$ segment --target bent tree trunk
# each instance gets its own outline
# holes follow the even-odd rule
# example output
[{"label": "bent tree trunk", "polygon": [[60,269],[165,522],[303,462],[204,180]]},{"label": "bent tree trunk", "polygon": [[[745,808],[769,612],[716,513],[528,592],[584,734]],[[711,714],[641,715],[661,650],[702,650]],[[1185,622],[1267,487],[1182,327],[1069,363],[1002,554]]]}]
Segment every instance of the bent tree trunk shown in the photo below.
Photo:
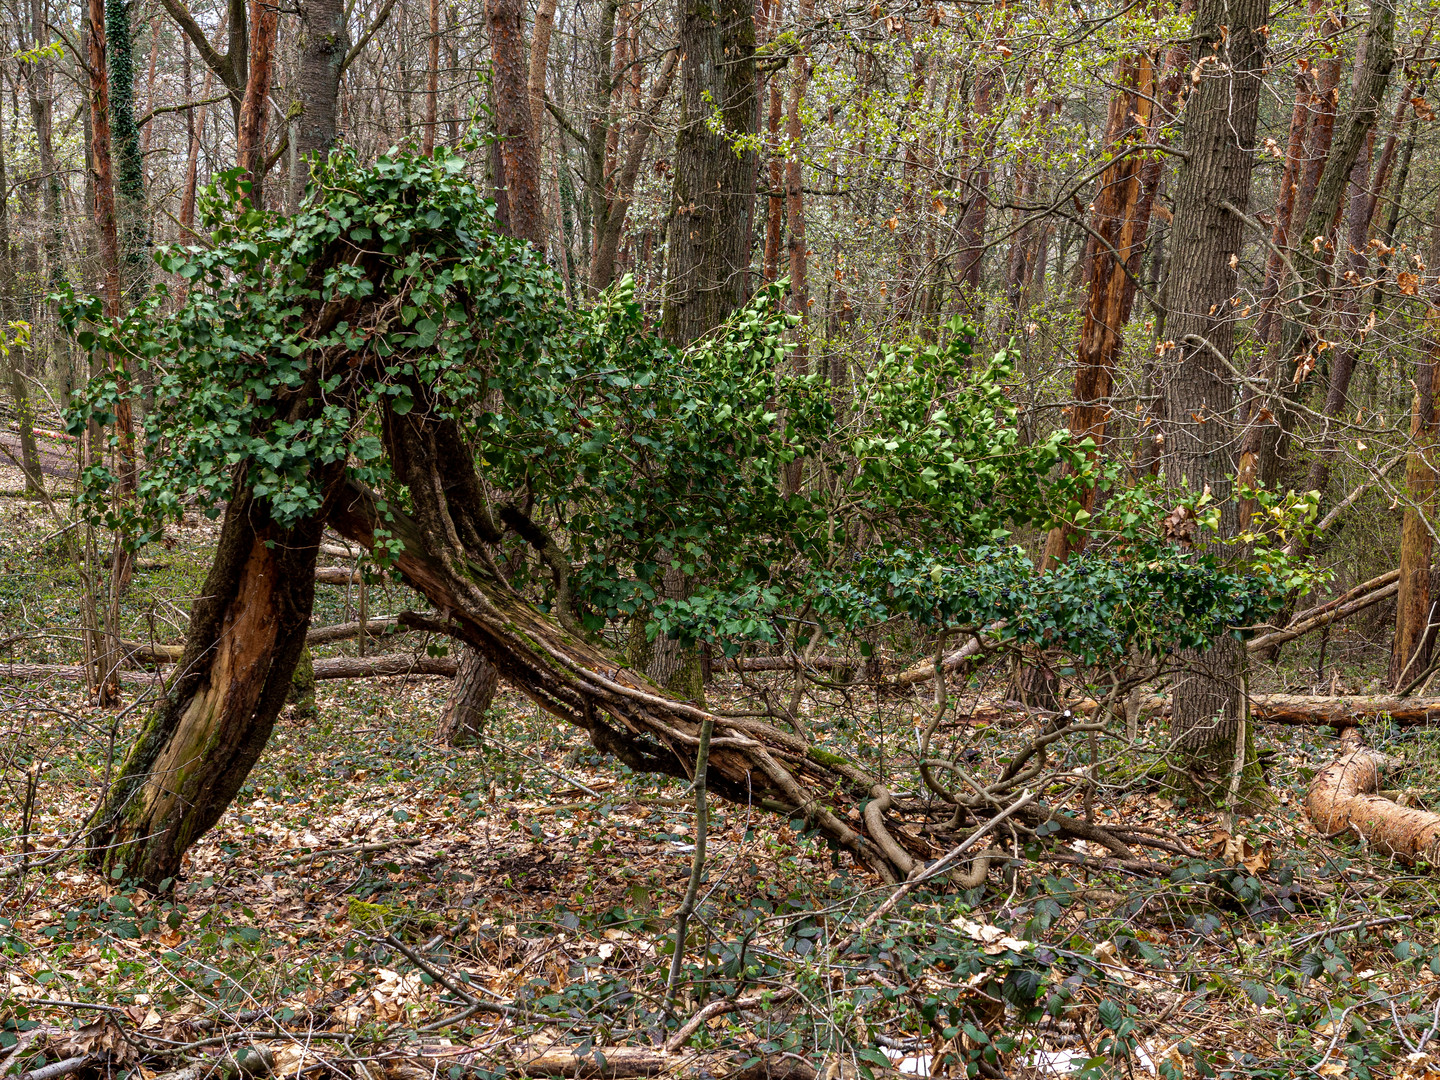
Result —
[{"label": "bent tree trunk", "polygon": [[[488,657],[504,680],[551,714],[586,731],[593,745],[634,769],[688,778],[703,722],[708,716],[714,724],[709,763],[709,786],[721,797],[800,817],[889,880],[896,869],[874,842],[845,823],[846,812],[867,798],[877,778],[847,760],[754,718],[718,716],[671,696],[628,665],[582,637],[578,626],[559,626],[493,574],[479,552],[469,552],[453,538],[473,534],[486,513],[479,483],[468,455],[437,453],[453,436],[446,423],[428,423],[412,416],[387,421],[387,441],[398,481],[407,485],[414,501],[413,517],[390,506],[388,518],[381,514],[372,495],[352,481],[332,504],[328,524],[344,537],[373,551],[377,528],[404,545],[395,566],[407,584],[450,615],[445,630]],[[421,480],[427,474],[448,476],[447,487]]]},{"label": "bent tree trunk", "polygon": [[494,665],[474,648],[465,647],[462,652],[451,689],[440,718],[437,733],[442,741],[451,747],[476,740],[483,730],[485,715],[492,702],[498,686],[498,672]]},{"label": "bent tree trunk", "polygon": [[246,494],[237,494],[228,507],[216,555],[200,599],[196,601],[179,671],[128,757],[91,836],[92,862],[153,887],[177,875],[184,852],[220,818],[261,754],[290,689],[292,675],[304,649],[314,596],[313,570],[324,522],[316,519],[289,530],[270,524],[266,511]]}]

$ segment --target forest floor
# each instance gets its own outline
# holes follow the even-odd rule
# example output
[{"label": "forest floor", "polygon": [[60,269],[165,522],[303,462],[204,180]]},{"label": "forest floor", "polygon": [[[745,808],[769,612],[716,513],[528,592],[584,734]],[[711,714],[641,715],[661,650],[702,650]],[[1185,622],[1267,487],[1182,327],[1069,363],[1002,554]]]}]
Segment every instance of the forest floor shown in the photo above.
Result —
[{"label": "forest floor", "polygon": [[[795,823],[741,805],[712,804],[707,873],[674,1002],[665,1000],[674,921],[692,867],[695,812],[684,784],[628,771],[514,694],[501,692],[480,745],[456,751],[432,737],[447,681],[409,677],[319,684],[315,718],[285,714],[261,762],[219,826],[194,847],[172,892],[156,898],[89,868],[80,856],[81,831],[149,701],[132,686],[121,709],[98,710],[73,681],[0,683],[0,1075],[52,1066],[33,1079],[120,1073],[180,1080],[239,1071],[381,1080],[669,1071],[672,1075],[855,1075],[855,1070],[1010,1076],[1440,1077],[1440,887],[1429,871],[1382,862],[1349,839],[1317,837],[1300,810],[1310,778],[1336,755],[1328,729],[1261,728],[1267,805],[1235,826],[1169,796],[1154,756],[1132,746],[1110,756],[1093,804],[1094,820],[1148,828],[1187,852],[1130,871],[1084,840],[1015,842],[978,889],[915,891],[840,957],[830,949],[894,891]],[[0,662],[76,663],[80,579],[46,509],[19,496],[19,471],[0,467]],[[180,641],[187,599],[200,591],[214,527],[199,518],[144,555],[124,607],[125,633],[141,640]],[[845,711],[807,717],[817,736],[882,770],[900,769],[918,701],[879,701],[858,690]],[[1419,804],[1440,806],[1440,731],[1366,726],[1367,742],[1408,762],[1393,781]],[[674,1055],[654,1049],[703,1004],[791,986],[802,992],[783,1006],[720,1014]],[[1022,714],[957,732],[982,776],[1035,731],[1037,720]],[[355,618],[355,590],[321,585],[316,623]],[[1296,648],[1272,683],[1308,688],[1315,656]],[[404,590],[386,585],[368,596],[372,616],[405,606]],[[1079,744],[1054,763],[1058,772],[1087,762]],[[709,692],[722,705],[741,689],[719,678]],[[1362,691],[1366,672],[1357,663],[1343,677]]]}]

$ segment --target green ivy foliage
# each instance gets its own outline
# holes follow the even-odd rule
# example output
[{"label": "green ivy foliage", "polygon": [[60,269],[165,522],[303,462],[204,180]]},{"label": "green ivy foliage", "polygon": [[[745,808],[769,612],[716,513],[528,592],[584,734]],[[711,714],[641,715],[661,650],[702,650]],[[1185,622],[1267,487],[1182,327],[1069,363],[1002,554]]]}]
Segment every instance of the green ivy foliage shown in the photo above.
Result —
[{"label": "green ivy foliage", "polygon": [[[1021,645],[1066,644],[1089,662],[1134,646],[1153,651],[1201,643],[1270,609],[1275,583],[1157,543],[1087,557],[1042,577],[1007,540],[1018,526],[1045,527],[1075,513],[1080,486],[1099,479],[1089,451],[1062,432],[1027,442],[1011,399],[1018,375],[1004,353],[980,364],[970,354],[971,331],[956,320],[941,343],[885,349],[853,383],[838,386],[792,365],[782,285],[765,290],[715,333],[681,350],[658,338],[628,279],[583,310],[566,304],[559,279],[531,246],[495,232],[492,207],[465,176],[464,159],[442,148],[428,158],[392,152],[369,167],[337,152],[318,176],[319,197],[289,219],[248,209],[238,173],[226,174],[203,204],[210,245],[168,248],[158,259],[185,287],[160,290],[114,325],[103,320],[97,301],[68,298],[65,321],[106,372],[90,383],[69,419],[72,432],[111,423],[127,384],[109,371],[145,369],[154,398],[144,426],[145,463],[135,500],[112,500],[113,474],[101,464],[86,472],[83,499],[93,519],[144,543],[192,503],[210,509],[245,488],[284,526],[321,511],[321,473],[336,462],[404,507],[407,494],[390,480],[382,420],[414,411],[458,421],[488,487],[551,532],[571,560],[571,592],[589,629],[651,613],[650,632],[717,642],[731,654],[747,642],[849,630],[899,617],[944,630],[1004,624],[1000,635]],[[1163,513],[1158,502],[1122,498],[1116,534],[1134,542]],[[671,566],[694,581],[686,600],[659,603],[658,579]],[[522,561],[515,583],[552,603],[549,574],[530,579]],[[801,460],[804,483],[784,482]]]}]

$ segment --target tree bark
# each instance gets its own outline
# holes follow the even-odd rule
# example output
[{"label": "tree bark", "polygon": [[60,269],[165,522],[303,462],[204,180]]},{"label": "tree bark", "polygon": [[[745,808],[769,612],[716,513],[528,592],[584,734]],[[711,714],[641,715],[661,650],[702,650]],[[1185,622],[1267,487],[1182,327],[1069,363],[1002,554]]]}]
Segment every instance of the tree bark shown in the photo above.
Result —
[{"label": "tree bark", "polygon": [[249,200],[254,209],[264,209],[263,185],[265,177],[266,145],[274,52],[278,28],[278,11],[272,0],[252,0],[250,21],[252,26],[249,72],[242,104],[238,138],[237,164],[251,184]]},{"label": "tree bark", "polygon": [[[25,378],[22,347],[16,343],[3,350],[16,410],[16,427],[20,450],[20,463],[25,479],[26,494],[47,496],[34,430],[34,412]],[[16,319],[16,294],[18,283],[10,225],[8,172],[3,142],[0,138],[0,291],[0,314],[6,323]],[[0,326],[0,337],[7,341],[10,336],[8,326]]]},{"label": "tree bark", "polygon": [[144,169],[134,103],[134,48],[130,6],[125,0],[105,0],[105,24],[110,118],[115,160],[114,179],[116,210],[121,231],[120,246],[126,272],[121,287],[129,291],[141,284],[147,276],[149,242],[145,211]]},{"label": "tree bark", "polygon": [[974,104],[965,136],[971,160],[965,191],[965,206],[958,226],[956,276],[964,313],[971,324],[978,327],[983,319],[983,299],[980,292],[982,264],[985,250],[984,237],[990,198],[990,185],[995,143],[998,133],[991,119],[1003,95],[1003,73],[993,65],[978,73]]},{"label": "tree bark", "polygon": [[[1077,350],[1069,429],[1075,440],[1092,439],[1099,455],[1105,439],[1114,372],[1123,346],[1123,329],[1129,321],[1136,293],[1136,282],[1147,245],[1150,216],[1161,175],[1144,156],[1130,151],[1130,145],[1151,140],[1151,132],[1170,122],[1188,63],[1188,51],[1178,46],[1166,54],[1163,71],[1157,78],[1155,58],[1143,52],[1117,62],[1114,83],[1119,88],[1112,98],[1107,123],[1107,150],[1113,160],[1101,175],[1090,213],[1090,232],[1083,255],[1088,269],[1087,292]],[[1084,534],[1069,524],[1050,530],[1041,569],[1049,570],[1083,547]],[[1093,510],[1096,491],[1087,487],[1079,501],[1086,514]]]},{"label": "tree bark", "polygon": [[546,109],[545,102],[546,75],[557,0],[540,0],[535,12],[527,81],[531,116],[534,127],[532,134],[537,153],[542,145],[543,121]]},{"label": "tree bark", "polygon": [[[1229,362],[1233,352],[1234,318],[1231,301],[1238,287],[1237,258],[1242,242],[1242,220],[1225,205],[1245,210],[1249,195],[1255,134],[1266,49],[1263,30],[1268,14],[1268,0],[1200,0],[1192,29],[1193,55],[1215,61],[1201,64],[1185,110],[1185,164],[1176,181],[1167,333],[1177,344],[1167,355],[1164,374],[1166,475],[1171,484],[1198,493],[1208,488],[1223,507],[1227,504],[1235,454],[1229,424],[1234,388]],[[1241,695],[1246,654],[1242,644],[1226,635],[1208,652],[1184,654],[1176,685],[1172,732],[1180,759],[1174,778],[1230,772],[1243,708]],[[1247,750],[1243,763],[1247,773],[1254,754]],[[1222,523],[1222,528],[1233,531],[1234,519]]]},{"label": "tree bark", "polygon": [[[783,113],[781,88],[776,72],[768,72],[765,78],[768,101],[767,123],[768,179],[769,192],[767,199],[766,230],[762,261],[763,280],[767,283],[777,280],[785,204],[784,189],[784,163],[780,153],[780,126]],[[772,41],[779,33],[783,0],[761,0],[757,17],[757,38],[762,35],[766,42]]]},{"label": "tree bark", "polygon": [[[757,133],[754,0],[678,0],[681,100],[674,159],[674,178],[668,235],[667,278],[660,327],[662,335],[677,345],[686,345],[718,326],[748,298],[750,253],[749,213],[754,194],[755,171],[752,150],[736,151],[732,140]],[[712,114],[718,110],[724,131],[711,131]]]},{"label": "tree bark", "polygon": [[462,651],[454,679],[437,727],[437,735],[446,745],[455,746],[475,741],[482,733],[487,711],[491,705],[498,686],[498,670],[483,655],[467,645]]},{"label": "tree bark", "polygon": [[313,569],[324,524],[319,518],[286,530],[271,523],[263,506],[239,489],[227,509],[215,557],[200,598],[195,602],[180,671],[146,724],[106,802],[91,841],[93,862],[154,888],[179,874],[183,853],[219,819],[259,757],[288,694],[294,669],[304,648],[314,595]]},{"label": "tree bark", "polygon": [[440,39],[439,16],[439,0],[429,0],[428,6],[429,22],[429,31],[427,45],[427,75],[425,117],[425,129],[422,135],[422,153],[427,156],[433,154],[436,140],[436,130],[438,123],[438,88]]},{"label": "tree bark", "polygon": [[521,0],[489,0],[489,15],[493,60],[493,81],[497,128],[512,233],[543,251],[546,243],[538,149],[535,134],[538,129],[531,116],[528,77],[523,31],[525,8]]},{"label": "tree bark", "polygon": [[1406,473],[1407,498],[1401,528],[1399,574],[1395,633],[1390,661],[1390,684],[1399,691],[1410,677],[1426,669],[1433,639],[1429,624],[1433,621],[1430,586],[1433,545],[1431,531],[1436,519],[1436,478],[1434,457],[1436,438],[1436,408],[1434,396],[1434,372],[1440,353],[1440,309],[1431,308],[1429,354],[1416,365]]},{"label": "tree bark", "polygon": [[289,135],[289,190],[287,204],[291,212],[298,208],[309,180],[311,161],[328,153],[338,140],[338,104],[343,65],[351,44],[347,26],[344,0],[304,0],[300,7],[299,64],[296,79],[298,114],[292,105]]}]

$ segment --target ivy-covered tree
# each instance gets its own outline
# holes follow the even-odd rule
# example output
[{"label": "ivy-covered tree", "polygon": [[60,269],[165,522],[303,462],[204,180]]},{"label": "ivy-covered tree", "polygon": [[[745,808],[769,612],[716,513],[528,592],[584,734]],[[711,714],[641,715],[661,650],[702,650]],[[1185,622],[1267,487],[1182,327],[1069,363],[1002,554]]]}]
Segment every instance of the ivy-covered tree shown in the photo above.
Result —
[{"label": "ivy-covered tree", "polygon": [[[605,633],[654,608],[647,632],[710,642],[732,655],[754,641],[800,646],[902,616],[945,633],[988,628],[998,641],[1071,648],[1095,663],[1139,649],[1194,645],[1250,621],[1275,592],[1267,583],[1147,542],[1073,561],[1035,588],[1033,568],[1002,544],[1016,524],[1047,525],[1074,506],[1075,484],[1089,481],[1086,449],[1062,434],[1026,444],[1016,427],[1004,357],[971,370],[963,333],[943,345],[890,350],[839,410],[833,389],[787,363],[781,293],[764,292],[714,333],[682,351],[652,333],[628,286],[615,289],[586,311],[566,307],[560,283],[531,246],[492,230],[493,208],[462,175],[462,160],[442,149],[430,157],[386,156],[367,169],[336,153],[316,180],[321,197],[288,220],[240,207],[240,191],[216,192],[209,204],[213,246],[172,249],[163,260],[189,287],[173,311],[163,295],[112,324],[94,302],[73,302],[67,315],[83,346],[153,371],[157,406],[146,419],[147,468],[134,501],[108,503],[109,475],[98,465],[85,476],[91,513],[143,542],[194,502],[224,518],[217,554],[193,614],[182,662],[128,758],[95,831],[97,858],[155,886],[176,875],[184,851],[218,819],[264,748],[303,648],[320,534],[326,525],[358,542],[445,615],[431,626],[481,651],[508,682],[634,768],[685,776],[707,717],[713,722],[709,785],[719,794],[806,819],[838,846],[888,876],[907,871],[905,851],[874,821],[861,831],[849,812],[871,797],[877,778],[783,722],[708,713],[649,682],[606,647]],[[110,423],[128,390],[100,378],[71,424]],[[656,572],[680,564],[701,583],[687,598],[656,605]],[[781,488],[781,471],[803,456],[816,479],[798,491]]]}]

